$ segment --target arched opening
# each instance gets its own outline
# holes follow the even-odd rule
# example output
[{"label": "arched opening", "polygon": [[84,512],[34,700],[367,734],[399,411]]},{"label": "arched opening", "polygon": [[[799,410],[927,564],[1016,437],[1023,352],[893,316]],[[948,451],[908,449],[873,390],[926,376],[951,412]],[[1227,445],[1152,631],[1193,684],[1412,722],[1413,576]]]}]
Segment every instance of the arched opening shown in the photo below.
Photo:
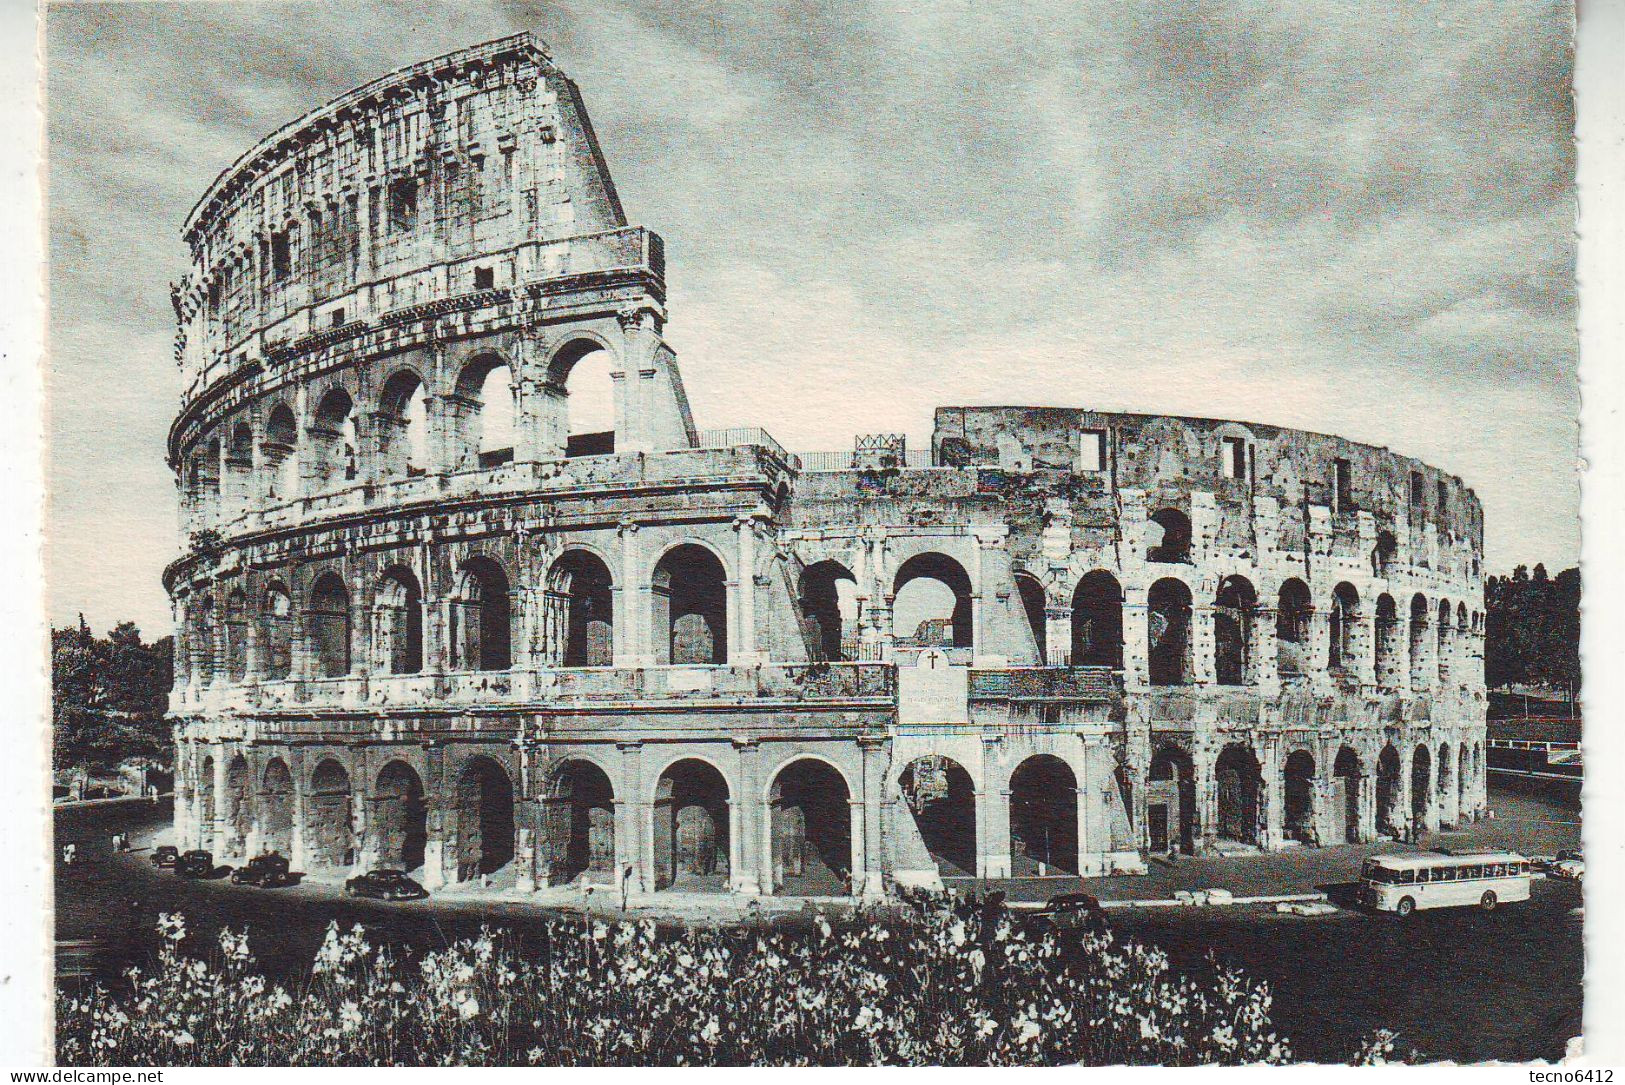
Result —
[{"label": "arched opening", "polygon": [[218,508],[217,502],[220,492],[220,442],[215,438],[194,451],[186,471],[186,493],[193,516],[198,517],[212,515]]},{"label": "arched opening", "polygon": [[385,571],[377,589],[374,612],[373,648],[376,668],[383,674],[415,674],[421,671],[423,664],[423,609],[421,591],[416,576],[404,566],[394,566]]},{"label": "arched opening", "polygon": [[1236,686],[1248,684],[1252,678],[1252,649],[1254,616],[1257,605],[1256,591],[1246,577],[1228,576],[1221,581],[1214,603],[1215,675],[1218,684]]},{"label": "arched opening", "polygon": [[278,582],[267,586],[262,606],[260,638],[258,648],[261,671],[268,680],[281,680],[288,678],[291,668],[292,621],[292,602],[287,590]]},{"label": "arched opening", "polygon": [[469,559],[461,567],[457,589],[451,602],[451,643],[454,670],[466,671],[506,670],[512,665],[512,611],[509,579],[500,564],[484,556]]},{"label": "arched opening", "polygon": [[513,461],[516,432],[516,407],[512,373],[508,365],[497,355],[482,355],[472,360],[463,368],[455,387],[455,395],[447,405],[447,419],[456,451],[453,469],[461,471],[495,467]]},{"label": "arched opening", "polygon": [[1452,673],[1459,682],[1469,677],[1467,666],[1470,662],[1471,640],[1472,631],[1469,626],[1469,616],[1465,605],[1458,603],[1452,648],[1457,658],[1452,660]]},{"label": "arched opening", "polygon": [[245,851],[247,838],[252,828],[254,815],[254,779],[246,758],[240,755],[230,761],[227,772],[225,817],[227,833],[223,851],[227,856],[242,856]]},{"label": "arched opening", "polygon": [[569,884],[579,879],[591,882],[612,881],[615,871],[615,821],[613,787],[603,770],[590,761],[574,759],[565,762],[557,768],[549,793],[548,816],[548,837],[551,853],[550,883],[557,885]]},{"label": "arched opening", "polygon": [[341,388],[334,388],[325,394],[318,404],[314,420],[308,431],[312,442],[312,459],[311,476],[318,491],[338,487],[357,479],[359,470],[356,423],[351,396]]},{"label": "arched opening", "polygon": [[348,593],[341,578],[335,573],[327,572],[317,580],[311,590],[305,624],[314,657],[315,671],[318,676],[332,678],[347,675],[351,668],[351,624]]},{"label": "arched opening", "polygon": [[850,884],[852,849],[850,792],[840,772],[826,762],[813,758],[801,758],[783,767],[776,776],[770,790],[773,891],[802,896],[849,894]]},{"label": "arched opening", "polygon": [[393,760],[379,772],[371,806],[376,863],[378,867],[411,872],[424,864],[427,839],[427,804],[422,780],[416,771],[404,761]]},{"label": "arched opening", "polygon": [[1436,779],[1437,787],[1437,807],[1442,828],[1454,828],[1456,816],[1455,803],[1457,795],[1454,774],[1456,763],[1449,743],[1442,743],[1438,750]]},{"label": "arched opening", "polygon": [[1109,667],[1120,670],[1122,666],[1123,626],[1122,591],[1116,578],[1109,572],[1095,570],[1081,578],[1074,593],[1071,630],[1072,644],[1071,662],[1076,665]]},{"label": "arched opening", "polygon": [[1380,833],[1399,840],[1405,837],[1405,816],[1401,806],[1401,776],[1402,768],[1400,756],[1392,745],[1386,745],[1379,757],[1376,785],[1377,827]]},{"label": "arched opening", "polygon": [[967,771],[953,759],[940,755],[924,755],[906,766],[900,779],[901,792],[928,853],[943,875],[976,875],[976,800],[973,782]]},{"label": "arched opening", "polygon": [[726,572],[720,560],[705,547],[686,543],[667,552],[656,565],[653,578],[653,619],[651,627],[657,663],[679,665],[722,664],[728,661]]},{"label": "arched opening", "polygon": [[1430,805],[1432,798],[1432,776],[1431,755],[1427,745],[1417,746],[1413,756],[1411,785],[1412,808],[1411,813],[1414,829],[1418,835],[1428,828]]},{"label": "arched opening", "polygon": [[1146,815],[1149,845],[1152,852],[1195,854],[1196,799],[1193,761],[1188,753],[1176,746],[1164,746],[1158,749],[1151,762],[1147,792]]},{"label": "arched opening", "polygon": [[893,627],[896,632],[894,643],[904,647],[972,648],[971,607],[971,584],[967,573],[957,561],[941,553],[926,553],[909,558],[899,569],[893,584]]},{"label": "arched opening", "polygon": [[685,758],[668,767],[658,779],[654,810],[654,857],[657,888],[678,888],[688,890],[717,890],[727,888],[730,856],[729,787],[720,772],[707,762]]},{"label": "arched opening", "polygon": [[483,755],[468,760],[459,775],[456,790],[457,848],[457,881],[467,881],[495,874],[513,859],[515,847],[514,794],[509,774],[494,760]]},{"label": "arched opening", "polygon": [[242,589],[235,589],[228,593],[225,624],[226,642],[227,672],[229,682],[241,683],[246,676],[248,653],[247,647],[248,627],[247,601]]},{"label": "arched opening", "polygon": [[287,501],[299,496],[299,466],[297,454],[298,434],[296,421],[292,410],[285,404],[278,403],[270,411],[261,445],[261,461],[265,479],[266,495],[269,499]]},{"label": "arched opening", "polygon": [[263,778],[262,805],[260,820],[261,852],[279,854],[285,857],[291,856],[294,809],[294,782],[287,764],[280,758],[273,758],[267,765]]},{"label": "arched opening", "polygon": [[1233,743],[1223,749],[1216,764],[1218,836],[1242,844],[1256,845],[1260,842],[1263,809],[1260,801],[1262,776],[1260,764],[1250,748]]},{"label": "arched opening", "polygon": [[593,340],[576,340],[562,347],[550,363],[545,392],[557,405],[564,455],[568,457],[612,454],[615,450],[616,419],[612,355]]},{"label": "arched opening", "polygon": [[1299,750],[1289,754],[1284,767],[1284,792],[1283,827],[1287,838],[1311,845],[1319,843],[1316,827],[1315,788],[1315,764],[1313,756],[1306,751]]},{"label": "arched opening", "polygon": [[386,381],[380,400],[380,410],[377,422],[380,457],[379,474],[381,478],[409,478],[425,475],[428,467],[428,398],[423,383],[416,374],[409,371],[396,372]]},{"label": "arched opening", "polygon": [[1352,748],[1345,746],[1339,750],[1334,763],[1332,805],[1333,813],[1340,813],[1342,835],[1344,843],[1359,843],[1361,836],[1360,796],[1363,771],[1358,755]]},{"label": "arched opening", "polygon": [[1189,518],[1181,511],[1165,507],[1152,514],[1147,525],[1147,560],[1152,562],[1187,563],[1191,561],[1192,530]]},{"label": "arched opening", "polygon": [[1471,752],[1467,744],[1463,743],[1457,749],[1455,802],[1458,822],[1472,821],[1471,805],[1472,763]]},{"label": "arched opening", "polygon": [[1012,876],[1078,873],[1078,793],[1076,775],[1067,763],[1051,755],[1036,755],[1023,760],[1012,775],[1010,785],[1010,819]]},{"label": "arched opening", "polygon": [[611,573],[605,563],[593,553],[583,550],[568,550],[554,562],[548,575],[545,605],[547,642],[552,665],[568,667],[603,667],[612,665],[614,650],[614,611]]},{"label": "arched opening", "polygon": [[199,677],[202,685],[209,686],[216,680],[219,643],[216,603],[213,595],[204,595],[196,601],[192,633],[198,649]]},{"label": "arched opening", "polygon": [[858,654],[858,606],[856,581],[851,571],[835,560],[825,560],[809,566],[802,572],[799,583],[801,612],[808,642],[814,659],[826,661],[854,661]]},{"label": "arched opening", "polygon": [[1333,672],[1353,676],[1359,671],[1357,623],[1359,619],[1359,597],[1353,586],[1341,581],[1334,589],[1329,619],[1329,643],[1328,666]]},{"label": "arched opening", "polygon": [[225,465],[227,476],[231,481],[229,495],[231,499],[231,511],[234,516],[245,508],[252,489],[254,444],[252,427],[245,421],[240,421],[232,426],[226,448]]},{"label": "arched opening", "polygon": [[1419,593],[1413,596],[1410,607],[1410,657],[1411,683],[1414,690],[1425,690],[1431,685],[1425,651],[1428,646],[1429,608],[1426,598]]},{"label": "arched opening", "polygon": [[355,861],[352,801],[349,774],[336,760],[322,760],[313,773],[309,798],[306,804],[305,842],[309,864],[316,867],[350,867]]},{"label": "arched opening", "polygon": [[214,761],[212,757],[205,757],[200,765],[196,797],[197,822],[200,829],[201,847],[208,849],[214,847],[214,841],[217,801],[215,784]]},{"label": "arched opening", "polygon": [[1383,593],[1377,600],[1375,619],[1376,644],[1375,649],[1375,675],[1380,688],[1390,690],[1398,688],[1404,682],[1399,659],[1402,634],[1395,601],[1390,595]]},{"label": "arched opening", "polygon": [[1310,627],[1313,610],[1310,592],[1306,584],[1297,578],[1288,578],[1278,592],[1276,633],[1278,673],[1285,678],[1306,675],[1311,670]]},{"label": "arched opening", "polygon": [[1191,593],[1182,581],[1166,577],[1153,584],[1147,596],[1148,643],[1149,649],[1149,677],[1151,685],[1182,685],[1192,682],[1190,645]]},{"label": "arched opening", "polygon": [[1441,684],[1447,684],[1451,681],[1452,669],[1451,651],[1453,646],[1452,611],[1447,601],[1441,600],[1438,607],[1437,626],[1437,653],[1436,657],[1438,678]]},{"label": "arched opening", "polygon": [[1045,590],[1037,578],[1028,573],[1017,573],[1014,578],[1021,604],[1036,646],[1036,662],[1041,665],[1047,661],[1047,603]]}]

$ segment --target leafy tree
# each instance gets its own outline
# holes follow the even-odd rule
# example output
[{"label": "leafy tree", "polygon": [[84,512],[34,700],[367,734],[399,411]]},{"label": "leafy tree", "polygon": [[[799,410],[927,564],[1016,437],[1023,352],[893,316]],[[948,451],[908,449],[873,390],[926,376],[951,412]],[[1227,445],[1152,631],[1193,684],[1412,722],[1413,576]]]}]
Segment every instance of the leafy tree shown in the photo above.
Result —
[{"label": "leafy tree", "polygon": [[166,762],[169,757],[169,726],[165,718],[168,694],[172,681],[172,638],[166,637],[150,645],[143,642],[138,628],[130,622],[121,623],[104,638],[94,637],[82,617],[77,628],[52,629],[54,762],[57,767],[109,768],[132,756],[147,756]]},{"label": "leafy tree", "polygon": [[1486,683],[1493,688],[1523,685],[1578,692],[1581,680],[1579,652],[1581,583],[1578,568],[1569,568],[1550,578],[1544,565],[1536,564],[1532,577],[1525,566],[1518,566],[1510,577],[1491,577],[1486,583]]}]

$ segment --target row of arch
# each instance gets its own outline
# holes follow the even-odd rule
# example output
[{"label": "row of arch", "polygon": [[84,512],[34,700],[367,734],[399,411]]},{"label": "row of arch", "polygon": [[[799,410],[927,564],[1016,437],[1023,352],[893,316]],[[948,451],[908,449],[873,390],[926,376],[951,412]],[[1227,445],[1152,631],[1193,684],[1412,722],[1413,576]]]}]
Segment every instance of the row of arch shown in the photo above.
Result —
[{"label": "row of arch", "polygon": [[[254,601],[241,589],[232,589],[219,607],[213,595],[203,594],[188,611],[188,638],[195,678],[201,684],[245,681],[252,667],[257,679],[280,680],[295,674],[297,646],[304,652],[303,674],[314,677],[339,677],[352,673],[361,661],[358,644],[368,650],[367,670],[379,674],[414,674],[423,671],[428,659],[425,593],[415,571],[404,564],[392,564],[375,577],[368,610],[357,608],[344,578],[332,570],[317,575],[298,601],[280,579],[269,582]],[[682,665],[726,663],[728,656],[728,580],[722,560],[708,547],[686,542],[666,550],[652,568],[649,618],[658,662]],[[593,551],[570,548],[549,566],[538,614],[552,665],[571,667],[611,666],[615,655],[615,581],[607,564]],[[520,603],[504,565],[494,557],[478,555],[459,564],[445,608],[445,668],[454,671],[505,670],[513,665]],[[356,635],[363,622],[368,633],[364,640]]]},{"label": "row of arch", "polygon": [[[437,396],[418,369],[403,366],[386,378],[373,402],[359,402],[342,384],[330,387],[316,397],[303,420],[287,400],[268,403],[258,433],[252,421],[242,417],[196,445],[184,462],[181,481],[185,503],[194,517],[218,508],[226,488],[239,512],[341,489],[361,481],[377,482],[497,466],[514,458],[520,425],[519,395],[511,366],[501,354],[481,353],[466,362],[445,392]],[[538,394],[548,400],[551,432],[543,436],[564,456],[613,453],[615,422],[610,350],[597,339],[573,338],[551,354]]]}]

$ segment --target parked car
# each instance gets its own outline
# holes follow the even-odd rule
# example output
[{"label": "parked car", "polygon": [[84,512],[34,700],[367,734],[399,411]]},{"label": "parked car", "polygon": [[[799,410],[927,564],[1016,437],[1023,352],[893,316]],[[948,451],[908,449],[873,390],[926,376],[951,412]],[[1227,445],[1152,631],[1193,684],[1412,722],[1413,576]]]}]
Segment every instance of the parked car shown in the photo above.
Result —
[{"label": "parked car", "polygon": [[425,899],[429,894],[421,885],[399,870],[379,869],[346,880],[345,887],[346,894],[353,897],[362,897],[390,901]]},{"label": "parked car", "polygon": [[1037,929],[1099,931],[1105,930],[1108,924],[1099,900],[1089,893],[1067,893],[1052,896],[1044,906],[1030,913],[1030,923]]},{"label": "parked car", "polygon": [[176,866],[179,856],[178,848],[170,845],[158,846],[151,857],[151,861],[154,866],[161,869],[172,869]]},{"label": "parked car", "polygon": [[175,864],[174,869],[177,874],[185,877],[204,878],[211,876],[214,870],[214,860],[211,852],[199,849],[194,849],[181,854]]},{"label": "parked car", "polygon": [[1584,869],[1583,851],[1579,848],[1558,850],[1555,859],[1548,872],[1555,877],[1578,881],[1583,881]]},{"label": "parked car", "polygon": [[240,885],[252,885],[264,888],[271,888],[291,884],[293,880],[289,874],[289,861],[278,853],[273,852],[254,857],[242,866],[234,870],[231,877],[232,883]]}]

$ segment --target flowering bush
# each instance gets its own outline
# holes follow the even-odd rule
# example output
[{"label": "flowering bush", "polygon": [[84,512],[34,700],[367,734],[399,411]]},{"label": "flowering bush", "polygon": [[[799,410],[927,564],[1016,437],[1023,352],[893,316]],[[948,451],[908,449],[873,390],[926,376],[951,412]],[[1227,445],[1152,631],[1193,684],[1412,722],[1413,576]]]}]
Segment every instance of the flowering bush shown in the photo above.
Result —
[{"label": "flowering bush", "polygon": [[346,933],[332,925],[300,990],[288,990],[255,974],[245,934],[225,931],[212,962],[183,955],[184,923],[178,915],[161,917],[162,947],[151,972],[133,971],[129,993],[59,994],[58,1060],[70,1064],[486,1065],[1109,1064],[1259,1063],[1289,1061],[1289,1046],[1271,1029],[1268,988],[1222,968],[1203,983],[1173,971],[1164,952],[1097,933],[1064,948],[1056,936],[1028,937],[1002,908],[973,909],[934,900],[902,919],[814,920],[811,931],[691,930],[657,933],[654,924],[560,919],[548,924],[544,947],[529,953],[491,929],[412,963],[369,943],[360,926]]}]

